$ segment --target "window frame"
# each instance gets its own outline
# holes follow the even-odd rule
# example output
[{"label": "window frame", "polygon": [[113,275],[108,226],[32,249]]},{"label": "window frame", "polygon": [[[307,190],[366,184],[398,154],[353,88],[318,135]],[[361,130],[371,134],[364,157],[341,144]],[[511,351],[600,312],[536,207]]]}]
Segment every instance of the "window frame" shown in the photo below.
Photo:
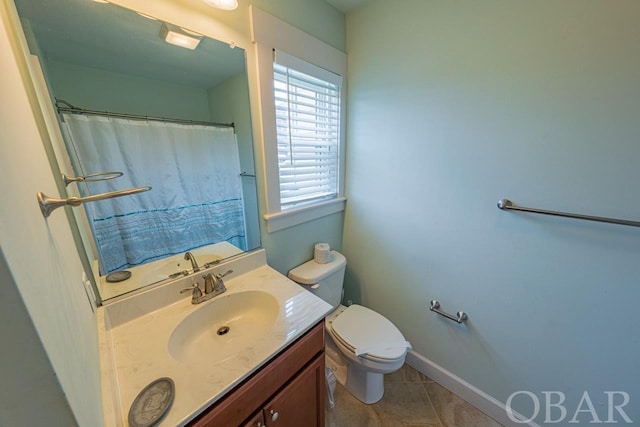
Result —
[{"label": "window frame", "polygon": [[[346,82],[347,57],[345,53],[264,12],[251,5],[252,38],[257,59],[258,88],[260,109],[261,144],[259,149],[260,153],[266,203],[266,211],[262,216],[266,220],[268,233],[276,231],[339,212],[344,210],[346,199],[344,195],[345,152]],[[283,210],[280,203],[280,182],[277,152],[276,119],[274,95],[274,59],[273,54],[274,50],[279,51],[338,75],[342,78],[340,97],[340,126],[338,164],[338,193],[336,198],[321,201]]]},{"label": "window frame", "polygon": [[[274,51],[274,95],[276,104],[278,159],[280,182],[280,202],[282,212],[318,203],[338,197],[340,154],[341,105],[342,77],[280,51]],[[287,150],[289,156],[283,158],[283,149]],[[283,190],[283,186],[289,186],[288,190]],[[308,192],[315,188],[314,193]]]}]

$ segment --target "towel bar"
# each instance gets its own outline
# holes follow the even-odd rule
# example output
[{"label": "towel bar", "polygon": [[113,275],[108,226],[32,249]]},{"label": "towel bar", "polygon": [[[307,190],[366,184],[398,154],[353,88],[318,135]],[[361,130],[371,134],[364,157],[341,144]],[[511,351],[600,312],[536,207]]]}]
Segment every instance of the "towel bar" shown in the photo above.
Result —
[{"label": "towel bar", "polygon": [[60,207],[67,205],[75,207],[80,206],[82,203],[91,202],[124,196],[152,190],[150,186],[144,186],[98,194],[80,198],[78,197],[70,197],[63,199],[52,198],[47,196],[41,192],[37,192],[37,199],[42,213],[45,218],[49,217],[52,211]]},{"label": "towel bar", "polygon": [[115,171],[109,172],[102,172],[90,174],[84,176],[70,177],[62,173],[62,178],[66,186],[73,182],[94,182],[108,180],[120,177],[124,175],[123,172]]},{"label": "towel bar", "polygon": [[512,203],[509,199],[500,199],[497,205],[500,210],[513,210],[534,213],[556,216],[566,217],[576,219],[585,220],[631,226],[640,227],[640,222],[635,221],[618,219],[603,217],[562,212],[515,206]]},{"label": "towel bar", "polygon": [[461,311],[458,311],[455,316],[440,310],[440,303],[436,300],[432,300],[430,303],[430,310],[440,315],[456,322],[460,324],[466,321],[468,317],[466,313]]}]

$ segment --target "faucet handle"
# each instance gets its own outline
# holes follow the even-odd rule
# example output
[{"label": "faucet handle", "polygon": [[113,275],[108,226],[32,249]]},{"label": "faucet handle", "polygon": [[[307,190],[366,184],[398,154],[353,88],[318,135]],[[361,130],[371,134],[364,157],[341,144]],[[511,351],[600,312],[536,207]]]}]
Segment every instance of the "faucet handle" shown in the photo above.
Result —
[{"label": "faucet handle", "polygon": [[229,270],[223,274],[217,273],[215,276],[216,281],[215,279],[216,288],[222,292],[226,291],[226,287],[223,282],[222,278],[233,272],[233,270]]},{"label": "faucet handle", "polygon": [[216,259],[216,260],[209,262],[205,263],[203,266],[203,268],[207,269],[213,266],[221,263],[221,259]]},{"label": "faucet handle", "polygon": [[182,289],[179,293],[184,293],[188,291],[192,291],[192,303],[202,297],[202,292],[198,285],[194,284],[193,286],[186,288]]},{"label": "faucet handle", "polygon": [[223,274],[218,273],[217,275],[216,273],[216,278],[219,279],[221,279],[231,273],[233,273],[233,270],[229,270]]}]

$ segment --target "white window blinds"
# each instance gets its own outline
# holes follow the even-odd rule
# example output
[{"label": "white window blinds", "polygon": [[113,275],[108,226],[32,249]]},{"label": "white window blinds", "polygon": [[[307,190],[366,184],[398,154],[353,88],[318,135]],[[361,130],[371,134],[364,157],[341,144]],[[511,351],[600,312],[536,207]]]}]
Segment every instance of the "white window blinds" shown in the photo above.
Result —
[{"label": "white window blinds", "polygon": [[341,77],[325,70],[278,51],[274,59],[274,96],[275,102],[281,210],[337,197],[339,177],[340,103]]}]

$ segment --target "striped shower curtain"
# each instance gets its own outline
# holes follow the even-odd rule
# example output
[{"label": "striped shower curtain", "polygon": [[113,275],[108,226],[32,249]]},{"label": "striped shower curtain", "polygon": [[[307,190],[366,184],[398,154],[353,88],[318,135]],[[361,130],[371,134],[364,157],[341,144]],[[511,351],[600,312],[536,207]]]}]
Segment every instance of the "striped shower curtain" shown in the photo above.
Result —
[{"label": "striped shower curtain", "polygon": [[224,240],[246,251],[244,215],[238,148],[233,128],[229,128],[68,114],[63,114],[63,133],[75,172],[79,175],[110,171],[123,171],[124,176],[110,180],[80,184],[80,195],[87,195],[147,185],[152,187],[151,191],[123,197],[85,204],[100,261],[101,274],[116,271]]}]

